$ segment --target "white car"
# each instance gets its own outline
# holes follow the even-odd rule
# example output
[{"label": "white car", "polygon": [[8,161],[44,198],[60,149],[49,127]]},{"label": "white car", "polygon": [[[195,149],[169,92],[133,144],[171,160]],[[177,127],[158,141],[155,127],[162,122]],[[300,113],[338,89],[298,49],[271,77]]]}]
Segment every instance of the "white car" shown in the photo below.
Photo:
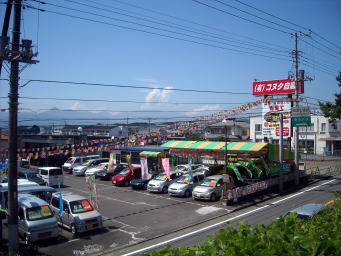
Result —
[{"label": "white car", "polygon": [[99,173],[104,170],[107,170],[109,165],[109,162],[104,162],[93,168],[91,168],[85,171],[85,176],[89,176],[93,175],[97,176],[98,174]]}]

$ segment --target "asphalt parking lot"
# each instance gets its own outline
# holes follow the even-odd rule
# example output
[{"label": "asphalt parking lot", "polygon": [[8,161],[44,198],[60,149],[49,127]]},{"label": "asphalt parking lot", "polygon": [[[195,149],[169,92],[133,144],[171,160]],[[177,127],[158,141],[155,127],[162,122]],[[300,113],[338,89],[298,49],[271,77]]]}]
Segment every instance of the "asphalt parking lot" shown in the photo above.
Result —
[{"label": "asphalt parking lot", "polygon": [[[171,197],[166,194],[162,194],[150,193],[145,190],[134,190],[129,187],[119,187],[112,185],[110,181],[97,180],[97,189],[99,210],[103,217],[104,221],[104,229],[85,233],[75,237],[66,229],[61,229],[59,239],[55,241],[49,241],[39,244],[38,251],[45,255],[83,255],[92,254],[98,252],[107,252],[170,233],[228,213],[230,210],[220,204],[220,201],[213,202],[195,201],[191,198],[185,198]],[[85,178],[64,174],[64,191],[68,191],[85,196],[89,196],[89,192],[85,182]]]}]

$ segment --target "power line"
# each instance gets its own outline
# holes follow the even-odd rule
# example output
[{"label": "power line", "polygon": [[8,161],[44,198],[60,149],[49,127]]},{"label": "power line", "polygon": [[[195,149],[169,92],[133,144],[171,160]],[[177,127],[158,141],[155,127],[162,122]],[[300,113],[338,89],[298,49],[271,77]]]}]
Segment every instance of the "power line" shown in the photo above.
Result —
[{"label": "power line", "polygon": [[[207,105],[226,105],[243,104],[247,104],[247,102],[179,102],[159,101],[152,101],[148,102],[144,101],[122,100],[115,100],[95,99],[91,99],[71,98],[62,98],[42,97],[20,97],[20,99],[37,100],[45,100],[66,101],[73,101],[92,102],[96,102],[117,103],[128,103],[149,104],[162,104],[183,105],[202,105],[206,104]],[[4,99],[8,97],[0,97]]]},{"label": "power line", "polygon": [[94,86],[109,87],[126,88],[141,89],[148,89],[152,90],[156,89],[168,91],[177,91],[186,92],[205,93],[224,94],[245,95],[251,95],[250,93],[242,92],[221,91],[207,90],[184,89],[171,88],[167,87],[158,87],[138,86],[125,85],[111,84],[98,83],[80,82],[64,81],[52,80],[34,79],[30,79],[28,80],[32,82],[47,83],[65,84],[76,85]]},{"label": "power line", "polygon": [[310,43],[302,39],[301,39],[302,41],[314,48],[320,51],[321,52],[322,52],[339,60],[340,62],[341,58],[330,53]]},{"label": "power line", "polygon": [[255,24],[271,29],[276,31],[281,32],[285,34],[292,34],[292,33],[276,28],[260,23],[234,14],[213,6],[207,4],[199,1],[197,0],[192,0],[192,1],[207,7],[215,10],[238,18]]},{"label": "power line", "polygon": [[[262,53],[275,55],[283,57],[287,57],[288,56],[283,54],[272,52],[274,51],[266,50],[268,51],[253,49],[248,47],[232,44],[219,41],[215,40],[187,34],[186,33],[178,32],[153,26],[143,24],[139,23],[111,17],[91,12],[79,10],[77,9],[63,6],[49,3],[45,2],[41,2],[43,3],[60,8],[82,13],[84,14],[88,14],[103,18],[105,18],[121,22],[127,23],[133,25],[140,26],[151,29],[158,30],[165,32],[170,33],[177,35],[188,37],[205,41],[212,43],[225,45],[239,48],[254,51],[260,52]],[[254,54],[256,53],[241,51],[243,50],[233,49],[224,47],[222,47],[230,50],[239,51],[250,54]],[[193,33],[197,33],[199,32],[190,31]],[[53,11],[44,10],[48,12],[52,12]],[[108,23],[117,26],[119,26],[118,25],[110,23]],[[64,14],[62,15],[66,16],[70,15]],[[89,20],[90,19],[85,18],[85,19]],[[32,0],[35,1],[39,1],[37,0]]]},{"label": "power line", "polygon": [[314,34],[323,40],[336,47],[336,48],[341,49],[341,47],[338,45],[337,45],[323,37],[317,33],[312,31],[313,35]]}]

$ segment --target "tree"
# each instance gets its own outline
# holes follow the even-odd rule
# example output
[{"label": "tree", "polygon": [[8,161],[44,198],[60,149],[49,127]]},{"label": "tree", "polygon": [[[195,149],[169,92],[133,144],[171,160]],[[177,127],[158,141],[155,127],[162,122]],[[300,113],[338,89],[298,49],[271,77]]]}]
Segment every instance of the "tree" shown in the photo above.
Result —
[{"label": "tree", "polygon": [[204,139],[200,134],[194,133],[192,134],[186,134],[185,136],[186,140],[199,141],[205,140]]},{"label": "tree", "polygon": [[[335,93],[335,103],[327,102],[325,103],[319,102],[320,108],[322,111],[325,117],[328,117],[332,119],[333,120],[337,119],[341,119],[341,93]],[[339,87],[341,87],[341,73],[340,71],[338,75],[336,78]]]}]

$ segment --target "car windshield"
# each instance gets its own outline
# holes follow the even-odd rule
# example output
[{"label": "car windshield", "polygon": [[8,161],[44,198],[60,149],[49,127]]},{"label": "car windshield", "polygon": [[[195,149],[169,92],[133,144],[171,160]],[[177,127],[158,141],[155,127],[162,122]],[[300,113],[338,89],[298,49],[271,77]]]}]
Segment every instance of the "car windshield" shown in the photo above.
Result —
[{"label": "car windshield", "polygon": [[65,162],[67,163],[71,163],[71,164],[75,162],[76,158],[72,158],[74,157],[70,158]]},{"label": "car windshield", "polygon": [[93,211],[93,208],[87,199],[83,199],[85,200],[79,200],[70,202],[70,206],[72,213],[76,213],[75,214],[86,212]]},{"label": "car windshield", "polygon": [[164,173],[158,175],[153,179],[158,180],[165,181],[167,178],[166,174]]},{"label": "car windshield", "polygon": [[215,187],[218,181],[217,179],[213,178],[206,178],[201,184],[201,186],[211,187]]},{"label": "car windshield", "polygon": [[103,169],[107,169],[108,165],[107,163],[103,163],[99,165],[98,168]]},{"label": "car windshield", "polygon": [[122,171],[118,174],[125,176],[129,174],[130,170],[128,169]]},{"label": "car windshield", "polygon": [[26,213],[27,219],[28,220],[32,221],[45,219],[53,217],[52,211],[48,205],[44,205],[46,206],[40,206],[29,208],[26,209]]},{"label": "car windshield", "polygon": [[34,178],[38,178],[39,177],[37,173],[27,173],[27,178],[31,179]]},{"label": "car windshield", "polygon": [[176,166],[176,170],[179,170],[186,169],[186,166],[180,165],[178,166]]},{"label": "car windshield", "polygon": [[193,177],[190,176],[190,175],[187,175],[180,177],[179,180],[175,181],[178,183],[185,184],[187,184],[191,182],[193,183]]},{"label": "car windshield", "polygon": [[92,161],[90,160],[89,160],[85,162],[81,165],[85,166],[89,166],[90,165]]}]

